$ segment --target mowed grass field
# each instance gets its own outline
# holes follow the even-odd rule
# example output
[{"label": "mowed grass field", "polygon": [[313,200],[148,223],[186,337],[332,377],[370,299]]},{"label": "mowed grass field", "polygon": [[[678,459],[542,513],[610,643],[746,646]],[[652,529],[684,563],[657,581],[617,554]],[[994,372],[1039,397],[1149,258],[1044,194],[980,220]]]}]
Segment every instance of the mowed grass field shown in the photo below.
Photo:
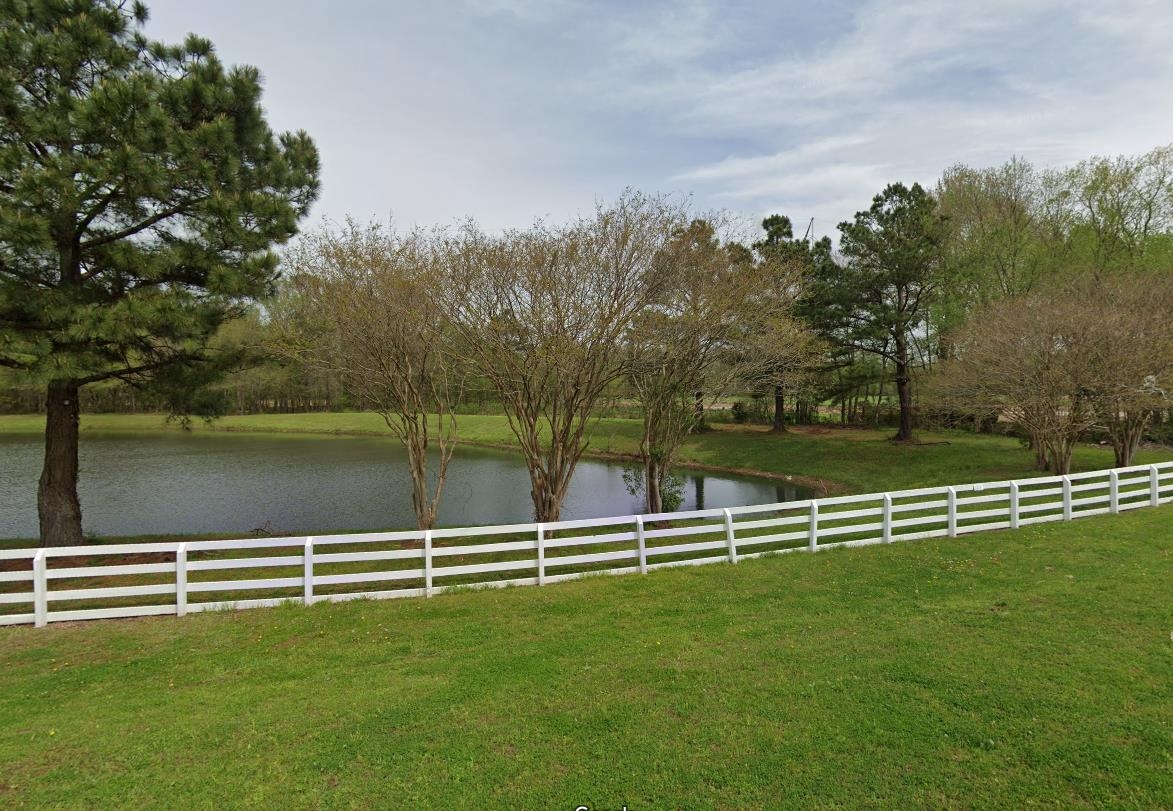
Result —
[{"label": "mowed grass field", "polygon": [[3,630],[0,640],[0,806],[8,808],[377,808],[676,809],[879,808],[1169,808],[1173,798],[1173,513],[1166,507],[1007,532],[774,558],[532,588],[442,595],[432,599],[337,604]]},{"label": "mowed grass field", "polygon": [[[889,441],[893,429],[872,430],[798,426],[778,436],[761,426],[717,425],[709,432],[688,437],[679,454],[680,464],[792,479],[824,493],[862,493],[969,482],[1002,480],[1040,475],[1033,467],[1033,454],[1016,438],[957,431],[918,433],[919,444],[895,444]],[[209,424],[194,422],[191,429],[298,434],[390,436],[380,416],[369,413],[317,413],[228,416]],[[631,419],[601,419],[592,428],[588,453],[630,456],[638,451],[641,422]],[[86,415],[82,416],[82,442],[87,433],[181,431],[158,415]],[[502,447],[517,447],[504,416],[462,415],[459,419],[459,438],[466,443]],[[1073,471],[1108,468],[1114,464],[1110,448],[1084,445],[1075,450]],[[43,432],[43,416],[0,416],[0,434],[36,435]],[[1173,448],[1138,452],[1137,465],[1173,459]]]}]

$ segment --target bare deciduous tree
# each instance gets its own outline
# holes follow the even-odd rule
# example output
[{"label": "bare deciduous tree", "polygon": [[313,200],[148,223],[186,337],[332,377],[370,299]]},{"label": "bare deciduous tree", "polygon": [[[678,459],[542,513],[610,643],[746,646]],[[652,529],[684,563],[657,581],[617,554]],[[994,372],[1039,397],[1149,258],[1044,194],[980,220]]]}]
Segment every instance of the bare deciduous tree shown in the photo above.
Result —
[{"label": "bare deciduous tree", "polygon": [[673,463],[684,440],[696,427],[696,391],[705,391],[711,400],[726,394],[734,382],[750,380],[760,383],[767,374],[792,379],[797,368],[811,359],[801,348],[811,345],[804,332],[789,316],[798,265],[753,261],[734,243],[722,245],[711,222],[700,218],[678,232],[656,259],[663,285],[660,294],[634,322],[626,340],[629,357],[627,381],[642,411],[643,425],[640,447],[645,508],[650,514],[665,511],[663,496]]},{"label": "bare deciduous tree", "polygon": [[[404,234],[375,224],[363,227],[350,220],[341,230],[322,229],[305,237],[286,259],[287,277],[284,293],[272,307],[276,352],[338,375],[344,388],[353,396],[370,404],[405,448],[412,485],[412,505],[420,529],[434,526],[457,434],[454,411],[462,386],[462,371],[451,352],[436,294],[442,283],[435,249],[442,235],[417,231]],[[430,451],[438,451],[433,467]]]},{"label": "bare deciduous tree", "polygon": [[957,356],[940,370],[939,389],[958,404],[1013,420],[1029,433],[1051,472],[1064,475],[1069,472],[1073,448],[1081,436],[1096,426],[1106,429],[1115,447],[1117,464],[1129,464],[1153,409],[1163,403],[1163,383],[1173,371],[1173,334],[1168,317],[1173,301],[1169,280],[1137,274],[1104,281],[1091,276],[1077,277],[1061,287],[1042,290],[982,307],[954,336]]},{"label": "bare deciduous tree", "polygon": [[1155,410],[1166,407],[1173,398],[1173,278],[1168,274],[1131,274],[1105,279],[1084,290],[1096,309],[1094,326],[1100,333],[1104,350],[1092,389],[1100,424],[1114,448],[1116,466],[1130,466]]},{"label": "bare deciduous tree", "polygon": [[587,433],[608,390],[624,375],[626,361],[621,340],[635,317],[661,289],[653,259],[682,220],[680,208],[667,200],[628,192],[613,206],[598,206],[594,215],[557,228],[540,223],[527,230],[489,236],[470,223],[448,241],[445,260],[446,278],[440,296],[465,356],[494,386],[528,466],[536,520],[556,521],[577,463],[587,446]]}]

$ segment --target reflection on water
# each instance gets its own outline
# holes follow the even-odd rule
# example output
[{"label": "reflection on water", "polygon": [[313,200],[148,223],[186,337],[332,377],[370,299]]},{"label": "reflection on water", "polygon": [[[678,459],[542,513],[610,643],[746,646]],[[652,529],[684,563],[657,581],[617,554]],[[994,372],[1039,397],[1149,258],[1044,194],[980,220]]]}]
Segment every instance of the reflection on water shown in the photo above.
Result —
[{"label": "reflection on water", "polygon": [[[410,504],[410,484],[399,445],[388,438],[304,437],[196,432],[82,436],[80,493],[85,531],[102,536],[166,533],[251,533],[257,529],[273,534],[415,527]],[[444,525],[501,524],[533,520],[527,472],[519,455],[487,449],[459,448],[452,462],[438,522]],[[0,538],[33,537],[37,534],[36,493],[42,450],[39,437],[0,437]],[[625,490],[621,464],[588,459],[579,464],[563,509],[564,519],[629,514],[639,511],[639,501]],[[712,508],[807,498],[806,491],[770,480],[686,471],[683,509]]]}]

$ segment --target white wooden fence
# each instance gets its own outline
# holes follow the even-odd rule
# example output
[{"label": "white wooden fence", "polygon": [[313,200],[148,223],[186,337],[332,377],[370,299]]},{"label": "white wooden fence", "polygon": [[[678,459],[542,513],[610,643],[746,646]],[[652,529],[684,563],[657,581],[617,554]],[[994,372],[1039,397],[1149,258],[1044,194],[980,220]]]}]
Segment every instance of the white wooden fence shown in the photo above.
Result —
[{"label": "white wooden fence", "polygon": [[594,574],[644,573],[662,567],[703,564],[782,553],[864,545],[1020,527],[1173,502],[1173,461],[1160,464],[1004,482],[972,484],[688,512],[482,527],[298,537],[0,550],[0,625],[154,615],[183,615],[196,611],[369,598],[428,596],[456,588],[542,585]]}]

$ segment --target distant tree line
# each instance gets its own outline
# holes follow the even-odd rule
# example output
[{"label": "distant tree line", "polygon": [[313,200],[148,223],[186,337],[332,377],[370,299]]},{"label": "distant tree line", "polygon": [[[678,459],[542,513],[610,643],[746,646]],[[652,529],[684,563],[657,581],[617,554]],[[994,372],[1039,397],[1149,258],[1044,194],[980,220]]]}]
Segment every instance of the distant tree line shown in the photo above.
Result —
[{"label": "distant tree line", "polygon": [[[1171,147],[1162,147],[1142,156],[1090,159],[1068,169],[1041,171],[1018,158],[991,169],[951,166],[931,193],[918,185],[892,184],[850,222],[841,223],[838,250],[827,237],[815,241],[795,237],[790,219],[780,214],[765,218],[761,238],[730,238],[730,251],[794,268],[795,315],[823,342],[822,361],[813,367],[741,382],[741,395],[757,398],[759,405],[743,411],[782,432],[787,424],[832,421],[850,425],[894,425],[899,437],[908,439],[914,423],[992,430],[996,422],[990,415],[941,401],[916,383],[951,356],[954,335],[974,313],[1028,293],[1044,295],[1080,278],[1164,278],[1173,266]],[[372,402],[344,388],[336,371],[311,367],[269,354],[213,384],[215,412],[252,413],[370,409]],[[83,392],[82,409],[98,411],[156,411],[168,407],[167,398],[114,381]],[[269,327],[262,304],[221,328],[214,342],[224,347],[265,347]],[[43,409],[44,389],[0,369],[0,411],[25,412]],[[499,412],[503,406],[490,380],[476,376],[468,381],[456,410]],[[633,393],[611,386],[616,402]],[[1149,409],[1162,425],[1168,408]]]}]

